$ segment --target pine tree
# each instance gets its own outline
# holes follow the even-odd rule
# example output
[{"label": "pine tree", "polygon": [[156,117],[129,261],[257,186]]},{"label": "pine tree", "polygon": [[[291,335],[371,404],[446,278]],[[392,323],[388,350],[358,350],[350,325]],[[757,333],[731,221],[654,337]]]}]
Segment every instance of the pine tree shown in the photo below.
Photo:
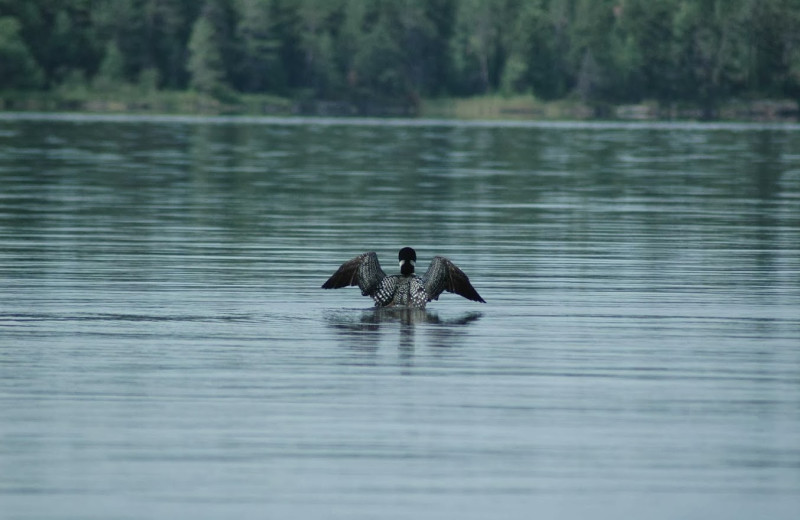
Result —
[{"label": "pine tree", "polygon": [[21,26],[18,20],[12,17],[1,17],[0,22],[0,88],[39,88],[43,82],[43,73],[20,35]]},{"label": "pine tree", "polygon": [[94,86],[102,90],[114,87],[118,85],[124,81],[124,58],[116,42],[108,42],[103,60],[100,65],[99,71],[94,79]]},{"label": "pine tree", "polygon": [[190,74],[190,86],[196,91],[216,96],[221,95],[225,89],[225,72],[220,45],[214,26],[206,16],[201,16],[194,23],[189,43],[189,55],[188,70]]}]

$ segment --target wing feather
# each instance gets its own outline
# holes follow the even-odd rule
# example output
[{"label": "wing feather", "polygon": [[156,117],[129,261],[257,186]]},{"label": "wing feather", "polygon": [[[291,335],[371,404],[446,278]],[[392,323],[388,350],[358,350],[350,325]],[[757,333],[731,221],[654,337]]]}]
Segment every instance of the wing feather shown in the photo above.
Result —
[{"label": "wing feather", "polygon": [[467,275],[448,259],[440,256],[437,256],[432,259],[430,266],[423,277],[426,292],[431,300],[437,300],[440,294],[444,291],[454,293],[473,301],[484,303],[486,302],[477,292],[471,284]]},{"label": "wing feather", "polygon": [[358,286],[361,290],[362,295],[367,295],[372,296],[377,289],[380,283],[386,276],[379,263],[376,252],[367,252],[352,259],[342,264],[339,268],[322,286],[323,289],[332,289],[350,286]]}]

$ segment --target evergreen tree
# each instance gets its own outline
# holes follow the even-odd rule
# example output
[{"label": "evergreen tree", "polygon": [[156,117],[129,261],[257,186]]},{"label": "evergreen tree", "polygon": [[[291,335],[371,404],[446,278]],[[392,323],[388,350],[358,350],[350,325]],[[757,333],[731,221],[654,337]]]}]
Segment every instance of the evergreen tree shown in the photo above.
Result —
[{"label": "evergreen tree", "polygon": [[20,34],[21,25],[17,19],[12,17],[0,17],[0,88],[13,88],[17,89],[36,88],[42,85],[44,75]]},{"label": "evergreen tree", "polygon": [[304,85],[312,90],[317,97],[326,98],[336,92],[341,92],[344,81],[342,71],[336,66],[334,43],[334,34],[337,29],[336,21],[341,19],[342,2],[327,0],[303,0],[299,3],[298,16],[299,43],[303,53],[303,61],[305,68],[303,79]]},{"label": "evergreen tree", "polygon": [[363,35],[359,40],[361,45],[356,49],[353,61],[353,74],[357,79],[355,94],[360,101],[367,101],[377,99],[384,100],[403,97],[407,90],[402,70],[403,50],[396,34],[397,26],[391,10],[392,6],[387,2],[380,5],[375,9],[367,13],[366,24]]},{"label": "evergreen tree", "polygon": [[577,0],[574,21],[570,29],[570,65],[577,74],[576,83],[579,93],[585,100],[601,100],[613,96],[617,72],[612,52],[611,35],[615,26],[615,0]]},{"label": "evergreen tree", "polygon": [[493,86],[492,80],[496,67],[495,60],[499,43],[499,33],[495,17],[494,2],[490,0],[466,0],[459,3],[456,11],[455,26],[450,50],[453,57],[453,65],[457,83],[456,92],[463,94],[488,93]]},{"label": "evergreen tree", "polygon": [[629,0],[615,9],[618,25],[612,42],[614,58],[619,75],[616,87],[619,99],[636,102],[648,97],[652,97],[661,100],[668,100],[675,97],[676,64],[674,57],[674,40],[672,36],[674,21],[674,14],[677,8],[677,0]]},{"label": "evergreen tree", "polygon": [[272,0],[239,0],[236,4],[237,15],[236,38],[239,44],[239,65],[235,72],[236,82],[244,92],[284,92],[286,88],[286,74],[279,53],[281,44],[276,27],[276,22],[272,16]]},{"label": "evergreen tree", "polygon": [[109,42],[106,47],[106,51],[98,72],[94,80],[94,86],[100,89],[108,89],[123,83],[124,79],[124,58],[119,48],[115,42]]},{"label": "evergreen tree", "polygon": [[65,83],[80,89],[88,77],[98,89],[126,82],[151,90],[191,88],[218,96],[235,92],[263,92],[308,99],[348,100],[353,103],[416,104],[421,96],[482,94],[497,91],[531,93],[548,100],[576,93],[591,102],[686,101],[703,105],[709,116],[722,101],[736,97],[800,97],[800,2],[793,0],[203,0],[0,0],[0,87],[8,89],[57,88]]},{"label": "evergreen tree", "polygon": [[522,4],[520,12],[515,12],[516,18],[510,25],[507,60],[504,67],[502,81],[503,90],[507,92],[522,92],[531,91],[538,96],[545,99],[552,99],[565,93],[565,79],[562,72],[557,44],[556,24],[548,8],[546,0],[534,0]]},{"label": "evergreen tree", "polygon": [[189,58],[188,69],[191,77],[190,86],[196,91],[217,96],[221,95],[225,89],[225,71],[219,37],[213,24],[207,16],[200,16],[194,24],[189,43]]},{"label": "evergreen tree", "polygon": [[743,0],[726,1],[716,0],[705,0],[701,2],[692,2],[683,0],[675,17],[675,33],[678,52],[677,57],[677,65],[681,73],[677,81],[679,97],[701,103],[706,117],[712,117],[723,97],[740,91],[746,80],[747,53],[744,35],[747,29],[747,21],[741,18],[742,11],[741,6]]}]

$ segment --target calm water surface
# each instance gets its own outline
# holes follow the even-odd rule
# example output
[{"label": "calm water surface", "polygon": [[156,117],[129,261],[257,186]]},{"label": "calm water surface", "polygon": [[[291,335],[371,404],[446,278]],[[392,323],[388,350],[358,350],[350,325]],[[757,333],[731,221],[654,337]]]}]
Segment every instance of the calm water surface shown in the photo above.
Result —
[{"label": "calm water surface", "polygon": [[[451,123],[430,121],[3,116],[0,120],[0,507],[2,519],[275,518],[795,518],[800,508],[800,130],[799,126]],[[446,293],[423,312],[375,312],[355,288],[324,292],[318,288],[340,263],[368,249],[377,251],[387,271],[395,272],[397,249],[413,245],[423,266],[436,254],[447,255],[465,270],[488,304],[480,305]]]}]

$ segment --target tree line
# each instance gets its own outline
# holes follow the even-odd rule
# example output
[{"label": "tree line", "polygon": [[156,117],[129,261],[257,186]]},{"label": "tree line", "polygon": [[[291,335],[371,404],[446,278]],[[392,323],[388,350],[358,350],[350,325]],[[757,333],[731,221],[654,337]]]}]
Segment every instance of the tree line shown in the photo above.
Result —
[{"label": "tree line", "polygon": [[0,90],[51,90],[66,84],[84,84],[103,91],[127,84],[146,84],[158,90],[192,90],[222,98],[244,93],[264,93],[300,99],[416,105],[421,98],[474,96],[490,93],[531,94],[545,101],[575,96],[584,101],[618,103],[654,100],[666,103],[692,103],[706,107],[731,98],[800,98],[800,0],[85,0],[0,0]]}]

